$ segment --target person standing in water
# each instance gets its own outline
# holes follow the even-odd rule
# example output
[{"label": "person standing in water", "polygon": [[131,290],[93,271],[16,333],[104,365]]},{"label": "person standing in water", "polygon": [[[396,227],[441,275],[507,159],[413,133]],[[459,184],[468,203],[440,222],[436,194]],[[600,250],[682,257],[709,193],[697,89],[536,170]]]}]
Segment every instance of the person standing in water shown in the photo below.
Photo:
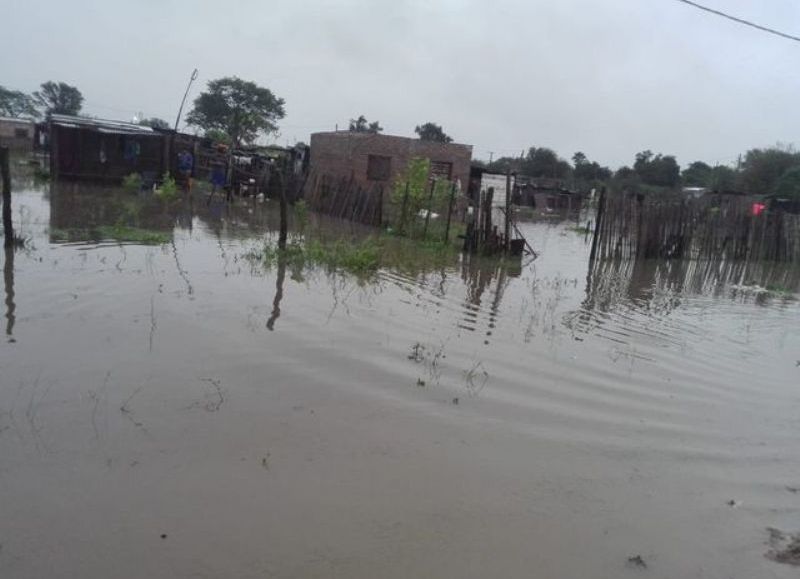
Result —
[{"label": "person standing in water", "polygon": [[187,150],[185,149],[178,154],[178,171],[182,178],[185,190],[189,193],[191,193],[192,185],[193,155]]}]

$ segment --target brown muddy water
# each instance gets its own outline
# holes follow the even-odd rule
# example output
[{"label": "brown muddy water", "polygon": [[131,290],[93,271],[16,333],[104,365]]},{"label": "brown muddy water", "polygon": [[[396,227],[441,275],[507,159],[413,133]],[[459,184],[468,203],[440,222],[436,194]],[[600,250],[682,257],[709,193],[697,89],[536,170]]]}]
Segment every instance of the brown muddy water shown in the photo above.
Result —
[{"label": "brown muddy water", "polygon": [[[140,210],[107,193],[63,184],[52,190],[28,186],[14,194],[14,223],[30,242],[5,269],[0,366],[0,578],[342,577],[743,578],[796,578],[799,572],[774,550],[800,530],[800,313],[797,272],[762,267],[743,270],[719,264],[601,264],[589,275],[587,241],[567,223],[522,224],[541,257],[518,268],[458,262],[430,270],[382,270],[370,280],[322,270],[286,271],[253,264],[242,256],[274,236],[276,208],[270,202],[229,207],[197,199],[174,216]],[[58,230],[117,223],[122,210],[173,236],[167,244],[56,242]]]}]

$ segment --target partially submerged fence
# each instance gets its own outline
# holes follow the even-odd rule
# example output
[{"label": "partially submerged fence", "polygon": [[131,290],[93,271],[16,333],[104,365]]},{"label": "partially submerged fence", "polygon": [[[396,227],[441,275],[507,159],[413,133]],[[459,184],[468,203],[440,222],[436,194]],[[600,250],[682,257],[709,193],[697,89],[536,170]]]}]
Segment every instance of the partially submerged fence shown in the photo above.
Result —
[{"label": "partially submerged fence", "polygon": [[383,219],[383,205],[384,187],[378,184],[368,187],[364,187],[353,179],[332,177],[328,175],[318,175],[314,174],[309,176],[304,198],[310,209],[325,214],[373,226],[380,226]]},{"label": "partially submerged fence", "polygon": [[754,197],[729,195],[707,195],[696,199],[677,194],[663,195],[607,194],[600,197],[593,252],[593,258],[668,258],[745,260],[791,262],[800,263],[800,215],[780,210],[769,211]]}]

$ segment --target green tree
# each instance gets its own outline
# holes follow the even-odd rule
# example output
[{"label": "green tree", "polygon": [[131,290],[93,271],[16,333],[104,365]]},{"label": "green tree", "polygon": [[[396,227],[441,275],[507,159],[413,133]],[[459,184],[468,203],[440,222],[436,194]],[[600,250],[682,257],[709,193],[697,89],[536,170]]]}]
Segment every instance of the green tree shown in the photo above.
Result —
[{"label": "green tree", "polygon": [[285,116],[284,106],[285,101],[275,95],[271,91],[252,82],[243,80],[237,77],[225,77],[208,82],[207,89],[195,99],[192,111],[186,116],[187,123],[207,131],[214,129],[225,132],[230,138],[233,145],[238,147],[242,144],[251,144],[262,134],[268,134],[277,130],[276,122]]},{"label": "green tree", "polygon": [[682,181],[685,186],[700,187],[711,187],[713,168],[707,164],[701,161],[695,161],[682,171],[681,176]]},{"label": "green tree", "polygon": [[633,168],[626,166],[618,168],[614,175],[614,179],[621,180],[626,180],[634,178],[638,178],[637,172]]},{"label": "green tree", "polygon": [[716,191],[729,191],[735,189],[737,178],[737,172],[729,166],[719,165],[712,168],[710,181],[708,186]]},{"label": "green tree", "polygon": [[746,154],[739,175],[738,186],[746,192],[756,194],[765,194],[771,192],[775,189],[780,178],[785,174],[787,170],[800,163],[800,156],[791,149],[778,147],[763,149],[751,149]]},{"label": "green tree", "polygon": [[211,140],[215,143],[222,143],[227,145],[231,145],[231,140],[229,135],[224,131],[217,129],[209,129],[204,132],[204,137]]},{"label": "green tree", "polygon": [[794,166],[786,171],[778,180],[774,192],[777,197],[786,199],[790,199],[794,201],[800,201],[800,166]]},{"label": "green tree", "polygon": [[40,90],[33,93],[33,98],[37,106],[47,115],[54,114],[79,115],[84,99],[79,89],[66,83],[62,82],[47,81],[41,85]]},{"label": "green tree", "polygon": [[551,149],[544,147],[530,147],[527,155],[521,164],[521,170],[525,175],[536,178],[564,178],[568,177],[571,171],[571,167],[568,162],[558,157],[557,153]]},{"label": "green tree", "polygon": [[581,152],[576,152],[572,158],[574,165],[573,174],[574,178],[581,181],[590,182],[606,181],[611,178],[612,173],[609,168],[602,166],[596,162],[590,162],[585,154]]},{"label": "green tree", "polygon": [[36,108],[34,99],[29,95],[20,91],[13,90],[0,86],[0,116],[17,118],[22,117],[38,117],[39,114]]},{"label": "green tree", "polygon": [[496,159],[486,165],[487,170],[494,173],[505,173],[509,172],[514,173],[522,173],[522,164],[525,158],[521,157],[508,157],[504,156]]},{"label": "green tree", "polygon": [[649,150],[645,150],[636,155],[633,168],[644,184],[662,187],[676,187],[680,182],[680,168],[674,156],[665,155],[659,154],[655,155]]},{"label": "green tree", "polygon": [[349,126],[349,132],[370,133],[376,134],[382,132],[383,130],[378,121],[372,122],[368,122],[364,115],[360,115],[357,119],[350,119]]},{"label": "green tree", "polygon": [[418,136],[420,140],[446,143],[450,143],[453,139],[444,132],[441,126],[431,122],[427,122],[422,125],[415,126],[415,132]]},{"label": "green tree", "polygon": [[586,155],[582,152],[578,151],[573,155],[572,159],[574,167],[576,168],[581,165],[588,163],[588,159]]},{"label": "green tree", "polygon": [[169,129],[171,128],[168,122],[160,118],[154,117],[150,118],[144,118],[139,121],[139,125],[146,126],[156,129]]}]

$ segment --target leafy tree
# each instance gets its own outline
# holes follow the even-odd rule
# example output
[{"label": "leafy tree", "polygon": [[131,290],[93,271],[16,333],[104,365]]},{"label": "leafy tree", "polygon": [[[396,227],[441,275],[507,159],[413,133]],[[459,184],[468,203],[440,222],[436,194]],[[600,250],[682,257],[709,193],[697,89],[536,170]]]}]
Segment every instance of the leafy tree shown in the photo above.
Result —
[{"label": "leafy tree", "polygon": [[711,187],[713,171],[712,167],[701,161],[695,161],[682,171],[681,176],[682,181],[685,186],[698,187]]},{"label": "leafy tree", "polygon": [[530,147],[527,155],[521,164],[521,168],[523,173],[531,177],[538,178],[564,178],[568,177],[571,171],[571,167],[568,162],[558,157],[555,151],[551,149],[543,147],[538,148],[534,147]]},{"label": "leafy tree", "polygon": [[736,188],[737,172],[729,166],[719,165],[712,168],[709,187],[716,191],[728,191]]},{"label": "leafy tree", "polygon": [[582,152],[578,151],[573,155],[572,159],[573,163],[576,168],[581,165],[588,163],[588,159],[586,155]]},{"label": "leafy tree", "polygon": [[237,77],[225,77],[208,82],[207,89],[195,99],[193,108],[187,116],[187,123],[208,131],[213,129],[222,131],[228,135],[234,146],[253,143],[260,134],[267,134],[277,130],[276,122],[285,116],[284,100],[274,95],[271,91],[252,82],[243,80]]},{"label": "leafy tree", "polygon": [[507,157],[503,156],[496,159],[486,165],[487,170],[494,173],[505,173],[509,172],[514,173],[522,173],[522,164],[525,158],[519,157]]},{"label": "leafy tree", "polygon": [[156,129],[169,129],[171,128],[168,122],[160,118],[154,117],[150,118],[146,118],[139,121],[139,125],[147,126]]},{"label": "leafy tree", "polygon": [[33,93],[33,98],[37,106],[43,110],[46,115],[54,114],[79,115],[84,98],[79,90],[75,87],[63,82],[47,81],[41,85],[40,90]]},{"label": "leafy tree", "polygon": [[633,168],[626,166],[618,168],[614,174],[614,178],[620,180],[626,179],[630,179],[634,177],[638,177],[637,173]]},{"label": "leafy tree", "polygon": [[0,85],[0,116],[13,117],[13,118],[24,117],[38,117],[39,115],[33,98],[25,93],[19,91],[8,89]]},{"label": "leafy tree", "polygon": [[680,168],[674,156],[664,155],[660,154],[654,155],[650,149],[637,154],[633,168],[644,184],[663,187],[676,187],[680,181]]},{"label": "leafy tree", "polygon": [[779,147],[764,149],[751,149],[746,153],[739,176],[738,186],[747,192],[757,194],[765,194],[774,190],[780,178],[792,167],[800,164],[800,156],[792,150]]},{"label": "leafy tree", "polygon": [[209,139],[215,143],[220,143],[228,145],[232,144],[231,143],[231,139],[229,135],[224,131],[217,129],[209,129],[204,132],[204,138]]},{"label": "leafy tree", "polygon": [[416,125],[415,132],[419,137],[420,140],[446,143],[450,143],[453,139],[444,132],[441,126],[431,122],[427,122],[422,125]]},{"label": "leafy tree", "polygon": [[574,165],[573,175],[575,179],[585,181],[605,181],[611,178],[612,174],[610,169],[602,166],[596,162],[590,162],[584,153],[580,152],[576,152],[572,158]]},{"label": "leafy tree", "polygon": [[778,180],[774,191],[775,195],[781,198],[790,199],[794,201],[800,201],[800,164],[787,170]]},{"label": "leafy tree", "polygon": [[366,118],[361,114],[357,119],[350,119],[349,126],[349,131],[353,132],[368,133],[376,134],[382,132],[383,130],[378,121],[369,123]]}]

